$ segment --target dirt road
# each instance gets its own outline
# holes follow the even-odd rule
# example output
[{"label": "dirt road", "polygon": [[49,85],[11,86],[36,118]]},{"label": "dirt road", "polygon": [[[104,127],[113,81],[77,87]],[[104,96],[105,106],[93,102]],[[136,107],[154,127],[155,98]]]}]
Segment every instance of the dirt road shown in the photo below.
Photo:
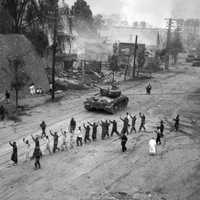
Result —
[{"label": "dirt road", "polygon": [[[151,82],[153,87],[153,94],[149,96],[144,95],[144,90],[145,82],[127,82],[122,85],[123,92],[128,95],[131,100],[127,109],[130,113],[144,112],[147,117],[147,132],[129,136],[128,145],[128,153],[122,154],[120,150],[120,142],[116,137],[101,142],[99,138],[97,143],[85,146],[69,152],[64,152],[51,156],[47,156],[42,159],[42,169],[38,171],[33,171],[33,162],[21,163],[16,167],[6,168],[7,163],[3,163],[8,159],[9,147],[7,143],[13,136],[13,131],[6,123],[2,129],[1,134],[2,141],[0,149],[1,168],[0,175],[0,200],[11,199],[16,200],[20,199],[41,200],[46,199],[51,200],[61,200],[65,199],[73,200],[124,199],[128,200],[139,199],[143,200],[150,199],[155,200],[159,199],[182,200],[198,200],[200,195],[200,176],[199,172],[200,166],[199,160],[200,156],[199,146],[200,142],[199,132],[200,112],[199,108],[200,102],[200,92],[199,88],[200,80],[200,69],[188,67],[183,65],[178,67],[167,73],[157,74]],[[82,102],[87,94],[82,94],[72,99],[64,99],[60,103],[41,106],[30,111],[30,116],[23,117],[23,121],[16,126],[14,138],[18,141],[20,154],[23,152],[22,137],[31,133],[39,133],[38,124],[42,119],[46,119],[51,128],[55,129],[66,128],[68,120],[73,116],[79,121],[97,120],[114,118],[118,120],[120,115],[124,114],[126,110],[113,116],[109,115],[91,113],[87,112],[83,109]],[[164,119],[166,128],[165,132],[166,140],[158,149],[158,155],[154,157],[148,156],[148,141],[153,135],[154,127],[159,124],[159,119]],[[172,129],[172,120],[178,112],[181,117],[181,130],[176,134]]]}]

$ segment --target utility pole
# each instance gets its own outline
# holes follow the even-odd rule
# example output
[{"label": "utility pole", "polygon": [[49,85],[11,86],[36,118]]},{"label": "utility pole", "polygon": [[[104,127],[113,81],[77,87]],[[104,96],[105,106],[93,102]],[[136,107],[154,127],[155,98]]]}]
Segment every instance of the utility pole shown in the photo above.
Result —
[{"label": "utility pole", "polygon": [[166,49],[167,53],[166,57],[165,68],[168,69],[169,67],[169,59],[170,49],[171,35],[173,24],[175,20],[176,23],[177,19],[170,18],[166,18],[168,19],[164,19],[168,21],[167,23],[168,29],[167,34],[167,38]]},{"label": "utility pole", "polygon": [[136,34],[135,41],[134,54],[134,58],[133,69],[132,78],[135,78],[136,64],[136,57],[138,46],[138,37]]},{"label": "utility pole", "polygon": [[52,101],[54,101],[55,97],[55,69],[56,59],[57,43],[57,33],[58,17],[58,0],[55,0],[55,4],[54,17],[54,27],[53,40],[53,44],[52,48],[53,46],[52,59]]}]

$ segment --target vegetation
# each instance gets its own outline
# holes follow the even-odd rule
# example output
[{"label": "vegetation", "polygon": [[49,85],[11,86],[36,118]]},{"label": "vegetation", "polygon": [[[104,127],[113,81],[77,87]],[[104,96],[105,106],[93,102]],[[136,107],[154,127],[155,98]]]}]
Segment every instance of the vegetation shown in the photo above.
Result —
[{"label": "vegetation", "polygon": [[27,85],[28,82],[30,78],[29,77],[25,72],[24,69],[24,65],[25,65],[24,61],[22,57],[16,57],[14,58],[8,58],[9,65],[8,68],[4,69],[11,78],[11,89],[13,89],[15,90],[15,94],[16,110],[16,112],[18,107],[19,91],[23,89],[25,85]]},{"label": "vegetation", "polygon": [[183,45],[181,40],[180,33],[177,31],[175,31],[174,37],[173,37],[171,42],[170,43],[170,54],[171,54],[173,59],[173,63],[176,64],[177,62],[179,52],[180,54],[183,50]]}]

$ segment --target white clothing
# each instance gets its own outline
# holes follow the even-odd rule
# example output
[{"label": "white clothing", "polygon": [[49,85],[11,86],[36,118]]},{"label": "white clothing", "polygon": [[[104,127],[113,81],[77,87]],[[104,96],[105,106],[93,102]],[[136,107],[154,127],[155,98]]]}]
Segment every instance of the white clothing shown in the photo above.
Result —
[{"label": "white clothing", "polygon": [[36,93],[35,88],[34,84],[33,86],[32,84],[29,88],[30,90],[30,94],[33,95]]},{"label": "white clothing", "polygon": [[151,139],[149,142],[149,154],[156,154],[156,140],[155,139]]},{"label": "white clothing", "polygon": [[82,138],[83,138],[83,135],[81,130],[78,130],[77,133],[77,137]]},{"label": "white clothing", "polygon": [[30,155],[29,157],[30,153],[30,144],[24,144],[26,145],[25,156],[25,161],[31,160],[30,159]]}]

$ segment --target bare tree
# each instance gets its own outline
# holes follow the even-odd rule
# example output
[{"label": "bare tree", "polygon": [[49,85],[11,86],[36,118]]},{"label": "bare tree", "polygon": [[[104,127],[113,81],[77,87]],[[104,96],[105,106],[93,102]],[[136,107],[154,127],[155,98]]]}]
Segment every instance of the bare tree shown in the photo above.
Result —
[{"label": "bare tree", "polygon": [[17,56],[13,58],[7,58],[9,63],[9,64],[8,68],[4,68],[4,70],[11,78],[11,89],[14,89],[15,91],[15,98],[16,112],[18,107],[19,91],[23,89],[24,87],[28,82],[30,78],[29,77],[25,72],[24,70],[24,66],[25,64],[23,58],[19,56]]}]

